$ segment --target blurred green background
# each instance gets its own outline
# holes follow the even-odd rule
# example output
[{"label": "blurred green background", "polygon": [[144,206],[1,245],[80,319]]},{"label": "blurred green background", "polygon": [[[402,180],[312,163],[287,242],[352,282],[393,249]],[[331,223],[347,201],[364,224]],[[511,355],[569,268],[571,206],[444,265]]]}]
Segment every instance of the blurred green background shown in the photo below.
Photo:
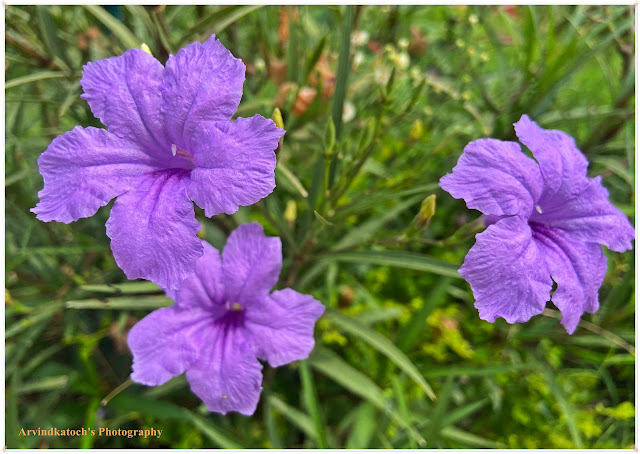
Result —
[{"label": "blurred green background", "polygon": [[[346,447],[351,448],[631,448],[634,435],[634,254],[605,252],[609,260],[598,314],[585,315],[575,334],[568,337],[553,306],[526,324],[489,323],[479,320],[470,287],[456,272],[482,226],[478,214],[436,187],[438,179],[452,169],[467,142],[482,137],[515,140],[512,124],[525,112],[545,128],[561,129],[573,136],[590,161],[589,176],[601,175],[615,205],[634,218],[634,14],[632,6],[358,6],[126,6],[7,6],[6,11],[6,175],[6,443],[9,448],[209,448],[213,447],[292,448]],[[196,207],[205,238],[220,249],[236,224],[255,219],[283,240],[285,258],[279,286],[311,293],[329,308],[316,327],[316,348],[308,360],[273,369],[265,366],[262,398],[254,417],[209,414],[181,376],[155,389],[134,384],[102,406],[100,401],[129,377],[131,361],[125,338],[130,327],[152,309],[171,303],[153,284],[127,281],[113,260],[104,226],[110,207],[70,225],[38,222],[30,211],[43,184],[35,161],[52,139],[77,125],[102,127],[81,96],[79,80],[85,62],[115,56],[145,42],[160,62],[192,41],[205,39],[213,32],[248,67],[239,116],[270,115],[279,106],[287,133],[278,155],[277,188],[268,198],[231,216],[208,218]],[[18,437],[20,427],[164,429],[160,439],[109,437]]]}]

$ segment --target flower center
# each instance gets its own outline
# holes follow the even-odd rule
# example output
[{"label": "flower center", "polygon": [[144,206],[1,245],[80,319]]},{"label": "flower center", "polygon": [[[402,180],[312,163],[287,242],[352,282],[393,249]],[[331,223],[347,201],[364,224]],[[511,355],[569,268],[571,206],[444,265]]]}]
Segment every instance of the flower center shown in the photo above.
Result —
[{"label": "flower center", "polygon": [[244,309],[240,303],[236,302],[227,301],[225,306],[228,311],[235,312],[239,312],[244,310]]},{"label": "flower center", "polygon": [[240,303],[232,301],[226,301],[225,306],[226,312],[221,316],[217,319],[215,323],[219,325],[223,325],[223,329],[234,328],[244,325],[245,315],[245,309]]},{"label": "flower center", "polygon": [[193,161],[193,156],[190,152],[179,147],[175,144],[171,144],[171,151],[173,156],[178,156],[183,157],[192,161]]}]

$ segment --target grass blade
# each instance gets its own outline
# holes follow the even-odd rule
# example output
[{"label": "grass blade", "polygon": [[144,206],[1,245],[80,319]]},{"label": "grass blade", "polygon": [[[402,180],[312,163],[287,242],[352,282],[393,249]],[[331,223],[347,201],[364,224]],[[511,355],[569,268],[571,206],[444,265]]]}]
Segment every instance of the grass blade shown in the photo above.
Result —
[{"label": "grass blade", "polygon": [[371,403],[377,408],[385,413],[390,415],[397,423],[407,430],[411,437],[415,439],[423,447],[425,443],[424,438],[411,426],[410,422],[406,420],[396,411],[391,406],[384,396],[383,391],[368,377],[355,369],[331,351],[320,347],[316,347],[309,359],[311,365],[325,375],[335,381],[353,394],[357,395]]},{"label": "grass blade", "polygon": [[58,71],[40,71],[35,73],[20,77],[18,77],[6,82],[5,89],[14,88],[18,86],[42,80],[54,79],[59,78],[65,78],[70,77],[70,74]]},{"label": "grass blade", "polygon": [[389,210],[380,216],[374,216],[368,221],[360,225],[353,229],[339,241],[330,248],[336,250],[346,249],[369,240],[374,234],[388,222],[398,218],[399,214],[418,203],[423,199],[422,194],[406,200]]},{"label": "grass blade", "polygon": [[334,253],[322,258],[323,261],[335,261],[361,264],[382,265],[415,270],[429,272],[439,275],[457,278],[461,278],[457,271],[458,266],[423,255],[416,253],[400,251],[362,251],[358,252],[344,252]]},{"label": "grass blade", "polygon": [[124,24],[109,13],[101,6],[95,5],[83,5],[84,8],[94,16],[117,37],[126,49],[133,48],[140,48],[142,43],[140,41]]},{"label": "grass blade", "polygon": [[75,300],[66,302],[65,307],[69,309],[99,309],[122,310],[145,310],[171,306],[175,302],[166,296],[150,296],[145,298],[137,297],[129,297],[98,299]]},{"label": "grass blade", "polygon": [[223,31],[230,25],[246,15],[262,7],[263,5],[235,5],[231,6],[225,6],[210,14],[195,25],[186,33],[182,36],[181,44],[191,41],[198,35],[205,32],[219,34]]},{"label": "grass blade", "polygon": [[451,278],[445,278],[436,285],[427,297],[419,311],[413,316],[408,324],[401,332],[397,341],[397,345],[399,349],[406,352],[410,350],[415,344],[421,331],[424,329],[427,317],[444,299],[447,295],[448,288],[451,282]]},{"label": "grass blade", "polygon": [[318,401],[312,375],[307,361],[305,359],[299,363],[299,368],[302,385],[302,389],[305,403],[312,418],[315,430],[315,437],[319,449],[326,449],[329,447],[327,441],[325,428]]},{"label": "grass blade", "polygon": [[275,395],[272,395],[268,397],[269,404],[296,427],[304,433],[310,438],[317,439],[316,431],[313,420],[308,415],[289,405]]},{"label": "grass blade", "polygon": [[161,292],[161,288],[152,282],[141,281],[139,282],[130,282],[118,284],[107,284],[87,285],[83,285],[79,287],[82,291],[91,292],[126,295],[130,294]]},{"label": "grass blade", "polygon": [[325,317],[332,321],[342,329],[358,337],[370,345],[385,356],[410,377],[414,382],[420,386],[428,397],[432,400],[437,400],[433,390],[416,367],[411,361],[394,343],[371,328],[363,325],[354,319],[332,310],[328,310]]}]

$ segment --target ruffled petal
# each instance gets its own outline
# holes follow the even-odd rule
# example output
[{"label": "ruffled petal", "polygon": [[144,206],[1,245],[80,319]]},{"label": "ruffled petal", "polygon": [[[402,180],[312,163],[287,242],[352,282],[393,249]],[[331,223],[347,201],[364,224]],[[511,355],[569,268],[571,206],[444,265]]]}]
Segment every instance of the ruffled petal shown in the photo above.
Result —
[{"label": "ruffled petal", "polygon": [[470,209],[476,209],[487,215],[503,216],[508,215],[519,215],[527,218],[533,210],[542,192],[542,181],[538,164],[522,152],[519,144],[492,139],[480,139],[467,144],[452,173],[441,178],[440,186],[455,198],[463,198]]},{"label": "ruffled petal", "polygon": [[177,289],[184,279],[194,271],[197,261],[203,254],[203,245],[196,235],[201,226],[195,219],[193,205],[186,195],[186,177],[184,172],[172,172],[166,171],[154,174],[143,180],[140,185],[119,197],[114,204],[110,218],[106,224],[107,234],[111,239],[111,245],[116,261],[129,279],[142,278],[150,280],[164,288]]},{"label": "ruffled petal", "polygon": [[542,129],[526,115],[523,115],[519,121],[514,124],[516,133],[520,141],[529,148],[538,162],[544,182],[544,190],[540,201],[544,211],[544,204],[549,201],[553,202],[558,198],[571,198],[576,194],[581,193],[588,183],[586,174],[588,165],[587,159],[577,147],[573,138],[562,131]]},{"label": "ruffled petal", "polygon": [[492,322],[499,317],[503,317],[508,323],[523,322],[542,312],[550,296],[552,281],[543,255],[532,235],[532,231],[525,220],[515,216],[502,219],[491,225],[483,232],[476,236],[476,242],[467,255],[463,265],[459,271],[462,277],[470,283],[476,300],[475,306],[479,311],[480,318]]},{"label": "ruffled petal", "polygon": [[603,281],[607,266],[607,261],[599,245],[582,241],[561,230],[540,226],[533,226],[534,237],[547,262],[547,266],[557,287],[551,298],[552,302],[559,308],[562,314],[562,323],[570,335],[574,332],[581,316],[585,311],[591,313],[596,312],[599,306],[598,291]]},{"label": "ruffled petal", "polygon": [[266,237],[260,224],[254,222],[240,225],[230,234],[222,254],[223,260],[223,272],[225,287],[226,301],[231,303],[237,302],[246,307],[261,301],[277,283],[282,264],[282,254],[280,237]]},{"label": "ruffled petal", "polygon": [[628,219],[619,209],[612,205],[608,198],[608,191],[602,186],[600,177],[587,179],[587,184],[583,186],[581,191],[570,198],[559,197],[544,204],[541,213],[536,212],[531,218],[532,222],[540,223],[553,228],[558,228],[570,233],[574,241],[592,242],[602,244],[617,252],[623,252],[632,248],[631,242],[635,237],[635,231]]},{"label": "ruffled petal", "polygon": [[275,187],[275,175],[276,157],[274,151],[277,147],[279,138],[284,134],[283,130],[276,127],[273,121],[264,118],[258,115],[248,118],[239,118],[233,122],[217,123],[204,131],[194,147],[194,162],[197,167],[192,171],[188,191],[189,197],[199,206],[203,208],[207,217],[222,213],[231,214],[236,212],[239,206],[249,206],[270,194]]},{"label": "ruffled petal", "polygon": [[267,360],[272,367],[277,367],[293,361],[307,358],[314,346],[314,324],[324,311],[324,306],[311,296],[302,294],[288,288],[276,292],[264,299],[262,304],[250,308],[246,313],[245,326],[252,333],[257,356],[262,359]]},{"label": "ruffled petal", "polygon": [[163,108],[169,135],[177,146],[188,150],[193,141],[194,135],[211,121],[229,121],[236,110],[242,96],[242,87],[244,82],[245,65],[241,60],[236,58],[213,35],[203,44],[197,42],[190,44],[179,51],[176,56],[170,56],[166,64],[164,78],[160,88],[163,99]]},{"label": "ruffled petal", "polygon": [[221,316],[225,313],[224,285],[222,279],[222,261],[218,250],[205,241],[201,241],[204,250],[203,254],[196,263],[195,272],[189,275],[183,282],[180,288],[173,292],[176,303],[181,307],[197,307],[208,310],[211,314],[217,318]]},{"label": "ruffled petal", "polygon": [[247,415],[252,415],[255,411],[262,388],[262,366],[256,358],[250,340],[241,329],[228,327],[224,329],[214,329],[207,331],[202,340],[203,348],[200,353],[198,361],[190,366],[186,375],[192,390],[205,404],[209,410],[224,414],[230,411],[234,411]]},{"label": "ruffled petal", "polygon": [[69,223],[84,217],[92,216],[100,207],[105,205],[113,198],[125,192],[138,182],[144,175],[159,169],[159,163],[147,155],[134,144],[103,129],[91,128],[78,127],[54,139],[47,149],[38,159],[39,168],[44,180],[44,187],[39,193],[40,202],[31,211],[37,214],[37,218],[45,222],[54,221]]},{"label": "ruffled petal", "polygon": [[136,382],[151,386],[161,385],[171,378],[184,372],[198,357],[198,352],[201,347],[198,340],[198,332],[208,323],[212,323],[210,315],[197,308],[183,309],[175,305],[167,308],[162,308],[152,312],[141,320],[130,330],[127,341],[133,355],[133,371],[130,378]]},{"label": "ruffled petal", "polygon": [[84,93],[81,97],[88,101],[94,115],[115,134],[134,143],[138,144],[150,154],[164,160],[172,159],[171,144],[166,135],[163,115],[161,111],[162,96],[159,89],[163,78],[164,68],[160,62],[144,51],[137,49],[130,49],[120,56],[89,63],[85,65],[81,82]]}]

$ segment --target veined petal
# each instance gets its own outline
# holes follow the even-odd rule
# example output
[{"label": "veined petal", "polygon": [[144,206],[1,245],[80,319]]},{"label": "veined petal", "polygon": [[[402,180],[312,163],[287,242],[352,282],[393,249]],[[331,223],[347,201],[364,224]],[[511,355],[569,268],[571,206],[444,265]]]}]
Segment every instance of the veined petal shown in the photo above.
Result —
[{"label": "veined petal", "polygon": [[159,163],[147,155],[137,146],[103,129],[91,128],[82,128],[78,126],[71,131],[55,138],[38,160],[39,169],[44,179],[44,187],[39,193],[40,202],[32,210],[40,220],[47,222],[54,220],[60,222],[69,223],[84,217],[92,216],[100,207],[105,205],[112,199],[127,191],[141,179],[143,175],[159,169]]},{"label": "veined petal", "polygon": [[224,414],[230,411],[234,411],[247,415],[252,415],[255,411],[262,388],[262,366],[256,358],[253,349],[251,341],[241,329],[229,327],[225,329],[211,329],[205,332],[201,340],[203,347],[200,353],[198,361],[189,367],[186,375],[192,390],[205,404],[209,410]]},{"label": "veined petal", "polygon": [[204,251],[202,256],[197,260],[194,273],[190,274],[183,282],[180,288],[173,292],[177,304],[181,307],[196,307],[207,310],[216,317],[223,315],[226,310],[225,305],[225,299],[222,271],[222,261],[218,250],[205,241],[201,241]]},{"label": "veined petal", "polygon": [[302,294],[288,288],[276,292],[265,298],[262,303],[246,311],[245,326],[253,336],[256,353],[259,358],[267,360],[272,367],[277,367],[293,361],[307,358],[314,346],[314,324],[324,311],[324,306],[311,296]]},{"label": "veined petal", "polygon": [[106,224],[107,234],[111,239],[111,245],[116,261],[129,279],[144,278],[152,281],[164,288],[177,289],[185,278],[194,271],[197,261],[203,253],[203,245],[196,235],[201,227],[195,218],[193,205],[186,195],[186,172],[163,171],[149,176],[136,187],[118,198],[113,207],[110,218]]},{"label": "veined petal", "polygon": [[257,222],[242,224],[230,234],[222,254],[223,260],[223,272],[227,302],[237,302],[247,307],[261,301],[263,297],[267,296],[271,288],[277,283],[282,264],[282,254],[280,237],[267,237],[264,233],[263,228]]},{"label": "veined petal", "polygon": [[519,121],[514,124],[516,133],[520,141],[530,149],[539,164],[544,183],[544,189],[541,199],[541,205],[556,198],[571,198],[575,195],[582,192],[587,183],[587,174],[588,160],[577,147],[573,138],[562,131],[556,130],[546,130],[541,128],[526,115],[523,115]]},{"label": "veined petal", "polygon": [[139,49],[130,49],[120,56],[88,63],[84,68],[81,84],[84,92],[82,96],[89,104],[94,115],[114,133],[118,136],[140,145],[149,154],[163,160],[168,160],[172,157],[171,144],[166,135],[163,115],[161,111],[162,96],[159,88],[162,81],[164,70],[162,64],[149,54]]},{"label": "veined petal", "polygon": [[236,58],[213,35],[203,44],[197,42],[190,44],[179,51],[176,56],[170,56],[166,64],[163,82],[160,87],[168,132],[174,143],[185,149],[189,149],[193,136],[207,123],[213,121],[229,121],[236,110],[242,96],[242,87],[244,82],[245,65],[241,60]]},{"label": "veined petal", "polygon": [[175,305],[167,308],[162,308],[152,312],[137,323],[129,332],[127,342],[133,354],[133,371],[130,378],[134,381],[150,386],[161,385],[173,377],[182,373],[193,363],[197,360],[201,346],[197,334],[203,328],[203,324],[212,323],[210,315],[197,308],[183,309]]},{"label": "veined petal", "polygon": [[607,266],[607,261],[600,245],[582,241],[561,230],[533,224],[533,228],[535,240],[544,256],[552,278],[557,284],[557,288],[553,294],[551,300],[560,310],[562,314],[562,323],[570,335],[574,332],[582,314],[586,312],[595,313],[599,307],[598,290],[603,281]]},{"label": "veined petal", "polygon": [[542,312],[550,296],[552,281],[543,255],[532,235],[532,231],[526,221],[516,216],[512,216],[498,221],[476,236],[476,242],[467,255],[463,265],[459,271],[462,277],[470,283],[476,300],[475,306],[479,311],[480,318],[492,322],[499,317],[503,317],[508,323],[523,322]]},{"label": "veined petal", "polygon": [[554,228],[561,229],[571,234],[574,241],[590,242],[602,244],[617,252],[623,252],[632,248],[631,242],[635,237],[635,231],[626,216],[608,200],[608,191],[601,184],[600,176],[592,179],[588,177],[586,185],[581,185],[581,192],[576,194],[569,198],[558,197],[554,200],[549,200],[541,206],[542,213],[535,212],[530,220]]},{"label": "veined petal", "polygon": [[542,191],[542,180],[537,163],[522,152],[519,144],[492,139],[480,139],[467,144],[452,173],[441,178],[440,186],[455,198],[463,198],[470,209],[476,209],[487,215],[503,216],[508,215],[517,215],[528,217],[534,209]]},{"label": "veined petal", "polygon": [[193,147],[196,168],[192,171],[188,191],[189,197],[199,206],[205,209],[205,215],[209,217],[221,213],[231,214],[237,211],[239,206],[249,206],[270,194],[275,187],[275,173],[276,159],[274,151],[284,131],[276,127],[273,121],[264,118],[258,115],[248,118],[239,118],[233,122],[216,123],[204,131]]}]

